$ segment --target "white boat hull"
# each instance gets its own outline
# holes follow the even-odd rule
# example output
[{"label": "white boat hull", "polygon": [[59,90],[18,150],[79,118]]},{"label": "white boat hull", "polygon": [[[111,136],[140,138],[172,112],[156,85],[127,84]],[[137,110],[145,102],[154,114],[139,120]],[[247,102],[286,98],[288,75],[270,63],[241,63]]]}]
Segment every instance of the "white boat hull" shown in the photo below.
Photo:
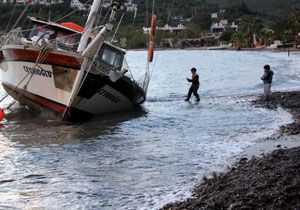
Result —
[{"label": "white boat hull", "polygon": [[[113,82],[106,76],[96,75],[89,73],[78,94],[74,99],[71,107],[67,107],[71,96],[71,88],[66,84],[70,79],[67,80],[63,77],[66,71],[74,79],[79,72],[78,64],[69,67],[59,63],[52,65],[46,62],[41,64],[36,65],[34,62],[30,62],[30,58],[26,60],[26,49],[13,56],[11,52],[4,49],[1,54],[2,59],[0,63],[2,78],[2,82],[5,89],[9,94],[22,104],[37,112],[41,111],[46,107],[58,113],[62,116],[66,113],[65,120],[80,120],[88,118],[95,115],[130,110],[145,100],[144,92],[138,86],[125,76],[121,77],[118,81]],[[50,56],[58,56],[53,52]],[[22,56],[18,54],[23,53]]]}]

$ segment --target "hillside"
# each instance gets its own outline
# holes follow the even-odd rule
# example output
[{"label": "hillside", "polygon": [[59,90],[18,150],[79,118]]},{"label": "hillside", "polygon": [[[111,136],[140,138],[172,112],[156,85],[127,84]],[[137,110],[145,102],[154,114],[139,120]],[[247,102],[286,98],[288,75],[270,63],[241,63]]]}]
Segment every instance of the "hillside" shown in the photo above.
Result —
[{"label": "hillside", "polygon": [[[289,15],[293,8],[297,8],[300,9],[300,0],[232,0],[190,0],[186,1],[178,0],[155,0],[155,12],[160,19],[162,24],[168,23],[172,23],[172,17],[175,16],[190,17],[197,13],[210,13],[215,12],[221,9],[226,9],[233,8],[237,5],[240,5],[244,2],[252,13],[263,18],[271,19],[275,17]],[[67,13],[71,12],[72,10],[69,6],[69,0],[63,4],[50,6],[51,7],[39,6],[33,6],[29,9],[28,14],[33,15],[37,15],[37,13],[43,13],[46,17],[50,12],[51,16],[51,19],[56,19],[61,17]],[[130,24],[134,23],[139,26],[146,25],[145,15],[146,17],[146,7],[150,14],[152,10],[150,2],[148,6],[147,6],[145,1],[136,0],[138,7],[138,12],[135,21],[133,18],[133,13],[126,13],[124,19],[125,24]],[[14,9],[14,5],[1,4],[0,9],[0,28],[5,28],[11,17],[12,12]],[[81,24],[85,23],[85,12],[77,12],[69,19]],[[22,11],[23,6],[18,6],[11,21],[14,22]],[[235,12],[239,15],[243,15],[238,11]],[[238,6],[236,10],[240,9]]]},{"label": "hillside", "polygon": [[280,16],[284,16],[290,13],[293,8],[295,8],[300,9],[300,1],[298,0],[283,0],[285,1],[279,0],[249,0],[245,3],[248,5],[249,9],[259,13],[260,14],[265,14],[269,16],[275,16],[279,15]]},{"label": "hillside", "polygon": [[[270,17],[279,16],[284,16],[290,13],[292,9],[292,8],[296,8],[300,9],[300,1],[298,0],[248,0],[244,0],[250,10],[259,14],[259,15],[266,16],[272,16]],[[242,2],[242,0],[210,0],[212,4],[213,3],[217,3],[221,8],[225,8],[230,7],[233,5],[238,4]]]},{"label": "hillside", "polygon": [[[212,23],[211,14],[226,9],[222,16],[230,21],[237,23],[240,27],[239,33],[228,32],[222,37],[222,41],[244,43],[246,39],[250,43],[240,44],[243,46],[250,46],[252,32],[265,37],[270,34],[263,34],[264,29],[268,28],[274,31],[273,37],[279,39],[284,39],[290,42],[300,30],[300,12],[295,12],[295,8],[300,10],[300,0],[208,0],[156,0],[154,12],[158,18],[157,25],[161,27],[167,24],[175,26],[182,22],[188,29],[175,35],[170,33],[163,34],[159,32],[155,40],[157,44],[161,43],[162,39],[171,38],[175,40],[190,38],[197,38],[201,34],[209,32]],[[142,48],[147,46],[147,39],[142,32],[142,27],[150,25],[150,15],[152,12],[152,1],[148,1],[134,0],[138,5],[138,10],[136,16],[131,12],[119,11],[115,20],[119,21],[124,12],[124,16],[121,25],[115,38],[119,40],[125,38],[128,48]],[[79,11],[73,12],[74,9],[70,8],[70,0],[66,0],[63,4],[58,4],[49,6],[37,5],[31,5],[17,26],[24,28],[30,28],[31,26],[26,16],[37,16],[41,18],[53,20],[59,20],[59,22],[67,21],[71,21],[84,26],[87,15],[87,11]],[[0,9],[0,31],[8,31],[14,24],[24,9],[24,5],[5,4],[1,4]],[[103,9],[98,16],[98,22],[106,19],[107,9]],[[293,17],[290,13],[294,10]],[[67,13],[72,15],[66,17]]]},{"label": "hillside", "polygon": [[[155,11],[162,20],[166,21],[169,14],[171,13],[172,16],[177,16],[191,17],[194,11],[198,11],[200,13],[210,13],[218,11],[222,9],[229,10],[229,8],[234,8],[237,10],[239,10],[241,5],[245,3],[249,12],[264,19],[268,19],[272,20],[276,17],[284,17],[290,14],[293,8],[300,9],[300,0],[236,0],[192,0],[186,1],[176,0],[172,1],[160,0],[156,0],[156,7]],[[145,1],[137,1],[139,5],[139,9],[140,17],[145,17],[144,13],[146,9]],[[238,15],[244,15],[239,11],[235,11]],[[151,9],[152,8],[148,8],[150,13]]]}]

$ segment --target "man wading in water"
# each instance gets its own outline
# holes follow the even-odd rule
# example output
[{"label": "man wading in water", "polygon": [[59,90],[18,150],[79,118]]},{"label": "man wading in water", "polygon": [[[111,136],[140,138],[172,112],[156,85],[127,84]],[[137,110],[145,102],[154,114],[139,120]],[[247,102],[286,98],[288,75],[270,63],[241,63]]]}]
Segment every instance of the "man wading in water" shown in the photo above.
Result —
[{"label": "man wading in water", "polygon": [[264,95],[266,100],[268,100],[272,99],[271,85],[274,72],[271,70],[269,65],[265,65],[264,68],[264,75],[260,78],[263,80],[264,86]]},{"label": "man wading in water", "polygon": [[192,75],[192,79],[187,78],[188,82],[191,82],[192,84],[189,90],[187,98],[186,97],[185,101],[189,101],[190,98],[192,93],[193,93],[196,98],[197,101],[200,101],[200,98],[198,93],[197,92],[199,88],[199,75],[195,72],[197,71],[196,68],[192,68],[191,71]]}]

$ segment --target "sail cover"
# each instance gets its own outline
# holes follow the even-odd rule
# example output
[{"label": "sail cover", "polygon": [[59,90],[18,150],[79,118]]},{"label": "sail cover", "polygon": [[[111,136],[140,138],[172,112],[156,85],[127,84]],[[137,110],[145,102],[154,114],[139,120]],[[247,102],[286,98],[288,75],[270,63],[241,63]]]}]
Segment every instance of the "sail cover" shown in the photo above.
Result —
[{"label": "sail cover", "polygon": [[83,32],[84,28],[81,26],[77,24],[70,22],[62,22],[64,23],[60,23],[60,25],[64,26],[64,27],[72,29],[79,32]]}]

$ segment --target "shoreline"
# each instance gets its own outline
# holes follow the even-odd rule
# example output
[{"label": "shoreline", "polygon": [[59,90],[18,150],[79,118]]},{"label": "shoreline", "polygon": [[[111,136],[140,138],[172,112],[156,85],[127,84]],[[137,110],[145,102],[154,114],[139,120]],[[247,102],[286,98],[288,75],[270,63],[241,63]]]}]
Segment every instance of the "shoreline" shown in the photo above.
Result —
[{"label": "shoreline", "polygon": [[268,102],[263,99],[262,96],[252,102],[252,106],[270,109],[276,109],[280,107],[290,112],[294,119],[293,123],[281,126],[279,133],[255,144],[251,146],[244,152],[238,158],[234,156],[235,162],[230,168],[222,174],[213,173],[210,179],[203,177],[203,181],[195,187],[192,193],[192,197],[184,201],[167,204],[160,209],[166,210],[185,209],[278,209],[300,209],[300,117],[300,91],[292,91],[288,92],[274,92],[274,99]]},{"label": "shoreline", "polygon": [[[285,48],[287,49],[282,48],[278,48],[274,49],[268,48],[262,47],[264,48],[242,48],[239,50],[238,50],[235,48],[217,49],[207,49],[210,47],[192,47],[188,48],[155,48],[155,51],[178,51],[182,50],[189,51],[238,51],[236,52],[244,51],[248,51],[267,52],[291,52],[289,53],[299,52],[300,54],[300,49],[292,48]],[[127,51],[148,51],[148,49],[146,48],[138,48],[134,49],[124,49]]]}]

